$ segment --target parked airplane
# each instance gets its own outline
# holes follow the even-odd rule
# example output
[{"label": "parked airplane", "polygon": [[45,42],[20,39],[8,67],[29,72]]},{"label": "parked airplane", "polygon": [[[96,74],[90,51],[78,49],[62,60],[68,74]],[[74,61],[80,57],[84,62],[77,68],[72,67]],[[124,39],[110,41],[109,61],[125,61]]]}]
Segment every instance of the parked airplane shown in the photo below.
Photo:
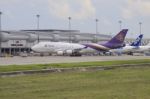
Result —
[{"label": "parked airplane", "polygon": [[[121,54],[124,53],[131,54],[131,55],[136,51],[141,49],[141,45],[140,47],[143,36],[143,34],[140,34],[136,39],[136,40],[129,45],[124,46],[124,47],[110,50],[110,52],[115,53]],[[142,49],[143,49],[143,48],[142,47]]]},{"label": "parked airplane", "polygon": [[110,49],[119,48],[125,46],[124,41],[124,39],[127,33],[128,29],[123,29],[123,30],[119,32],[116,36],[106,43],[104,44],[89,43],[85,44],[70,43],[62,42],[41,42],[33,46],[31,49],[36,52],[45,53],[45,52],[48,53],[56,53],[58,55],[62,55],[66,54],[68,55],[79,56],[83,53],[86,53],[88,51],[109,51]]},{"label": "parked airplane", "polygon": [[74,43],[60,42],[41,42],[37,44],[32,47],[31,49],[36,52],[43,53],[56,53],[58,55],[62,55],[66,54],[70,55],[74,55],[78,56],[79,55],[80,57],[80,53],[78,53],[80,50],[85,48],[87,46],[85,46],[81,44]]},{"label": "parked airplane", "polygon": [[141,53],[150,52],[150,43],[144,46],[140,46],[136,49],[133,51],[136,53]]}]

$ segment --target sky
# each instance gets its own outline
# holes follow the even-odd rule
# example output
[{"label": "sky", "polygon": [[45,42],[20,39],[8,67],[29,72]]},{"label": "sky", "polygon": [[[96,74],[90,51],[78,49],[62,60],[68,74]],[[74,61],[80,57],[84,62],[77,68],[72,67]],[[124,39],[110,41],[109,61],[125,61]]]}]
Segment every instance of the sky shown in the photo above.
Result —
[{"label": "sky", "polygon": [[71,18],[70,23],[71,21],[71,29],[75,30],[79,30],[84,33],[95,33],[96,31],[96,23],[95,19],[98,19],[98,32],[101,34],[114,35],[120,31],[120,27],[119,20],[123,21],[122,22],[122,28],[129,29],[129,31],[127,35],[129,37],[136,38],[140,33],[140,27],[139,22],[141,22],[141,31],[143,35],[144,33],[144,38],[150,38],[150,0],[0,0],[0,11],[2,12],[1,19],[2,29],[5,30],[12,30],[33,29],[37,29],[37,19],[36,15],[39,14],[40,16],[39,21],[40,21],[39,25],[40,29],[68,29],[69,27],[68,25],[69,21],[68,17],[70,16]]}]

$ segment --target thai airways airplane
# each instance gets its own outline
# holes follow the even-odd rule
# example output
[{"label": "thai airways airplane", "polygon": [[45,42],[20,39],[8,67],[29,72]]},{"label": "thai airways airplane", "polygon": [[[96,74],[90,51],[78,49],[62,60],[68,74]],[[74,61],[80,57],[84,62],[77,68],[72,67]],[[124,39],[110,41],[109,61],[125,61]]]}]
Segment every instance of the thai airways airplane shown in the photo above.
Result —
[{"label": "thai airways airplane", "polygon": [[[124,41],[125,37],[127,33],[128,29],[124,29],[121,31],[114,37],[109,41],[104,44],[89,43],[85,44],[70,43],[62,42],[41,42],[37,44],[30,48],[33,50],[33,51],[41,53],[56,53],[58,55],[63,55],[65,54],[75,56],[81,56],[81,54],[85,52],[90,50],[95,51],[109,51],[111,49],[119,48],[125,46]],[[86,51],[84,51],[85,49]]]},{"label": "thai airways airplane", "polygon": [[78,52],[81,50],[85,48],[87,46],[85,46],[81,44],[74,43],[60,42],[41,42],[37,44],[32,47],[31,49],[36,52],[43,53],[52,53],[50,54],[55,53],[58,55],[63,55],[67,54],[68,55],[78,56],[82,55]]},{"label": "thai airways airplane", "polygon": [[120,54],[124,53],[131,54],[131,55],[135,52],[139,50],[145,49],[141,46],[140,47],[143,36],[143,34],[140,34],[136,39],[136,40],[129,45],[124,46],[124,47],[110,50],[110,52],[115,53],[119,53]]}]

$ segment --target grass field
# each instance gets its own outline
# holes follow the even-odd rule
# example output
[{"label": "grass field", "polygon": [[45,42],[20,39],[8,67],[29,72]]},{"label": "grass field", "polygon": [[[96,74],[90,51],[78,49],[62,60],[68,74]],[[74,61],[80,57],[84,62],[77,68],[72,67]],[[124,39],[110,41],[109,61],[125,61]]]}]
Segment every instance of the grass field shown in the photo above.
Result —
[{"label": "grass field", "polygon": [[10,77],[0,78],[0,99],[150,99],[150,68],[146,67],[142,67],[144,68],[123,68],[112,70],[101,71],[95,72],[86,72],[62,73],[42,74],[34,75],[22,76]]},{"label": "grass field", "polygon": [[142,59],[140,60],[131,60],[115,61],[108,61],[92,62],[88,62],[72,63],[63,63],[47,64],[39,64],[23,65],[14,65],[4,66],[0,66],[0,72],[5,72],[14,71],[29,70],[37,70],[49,68],[64,68],[79,67],[83,67],[98,66],[108,66],[113,65],[128,64],[135,64],[146,63],[150,63],[150,59]]}]

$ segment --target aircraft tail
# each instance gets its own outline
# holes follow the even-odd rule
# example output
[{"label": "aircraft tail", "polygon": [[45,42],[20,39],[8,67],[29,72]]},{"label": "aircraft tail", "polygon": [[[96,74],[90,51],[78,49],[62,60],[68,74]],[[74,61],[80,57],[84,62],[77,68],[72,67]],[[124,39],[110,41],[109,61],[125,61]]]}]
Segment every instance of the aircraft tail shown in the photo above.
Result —
[{"label": "aircraft tail", "polygon": [[109,41],[107,43],[103,44],[105,46],[112,49],[123,47],[125,46],[124,40],[127,33],[128,29],[122,29],[118,34]]},{"label": "aircraft tail", "polygon": [[136,47],[141,46],[141,42],[143,37],[143,34],[140,34],[136,39],[131,45],[132,46],[138,46]]}]

